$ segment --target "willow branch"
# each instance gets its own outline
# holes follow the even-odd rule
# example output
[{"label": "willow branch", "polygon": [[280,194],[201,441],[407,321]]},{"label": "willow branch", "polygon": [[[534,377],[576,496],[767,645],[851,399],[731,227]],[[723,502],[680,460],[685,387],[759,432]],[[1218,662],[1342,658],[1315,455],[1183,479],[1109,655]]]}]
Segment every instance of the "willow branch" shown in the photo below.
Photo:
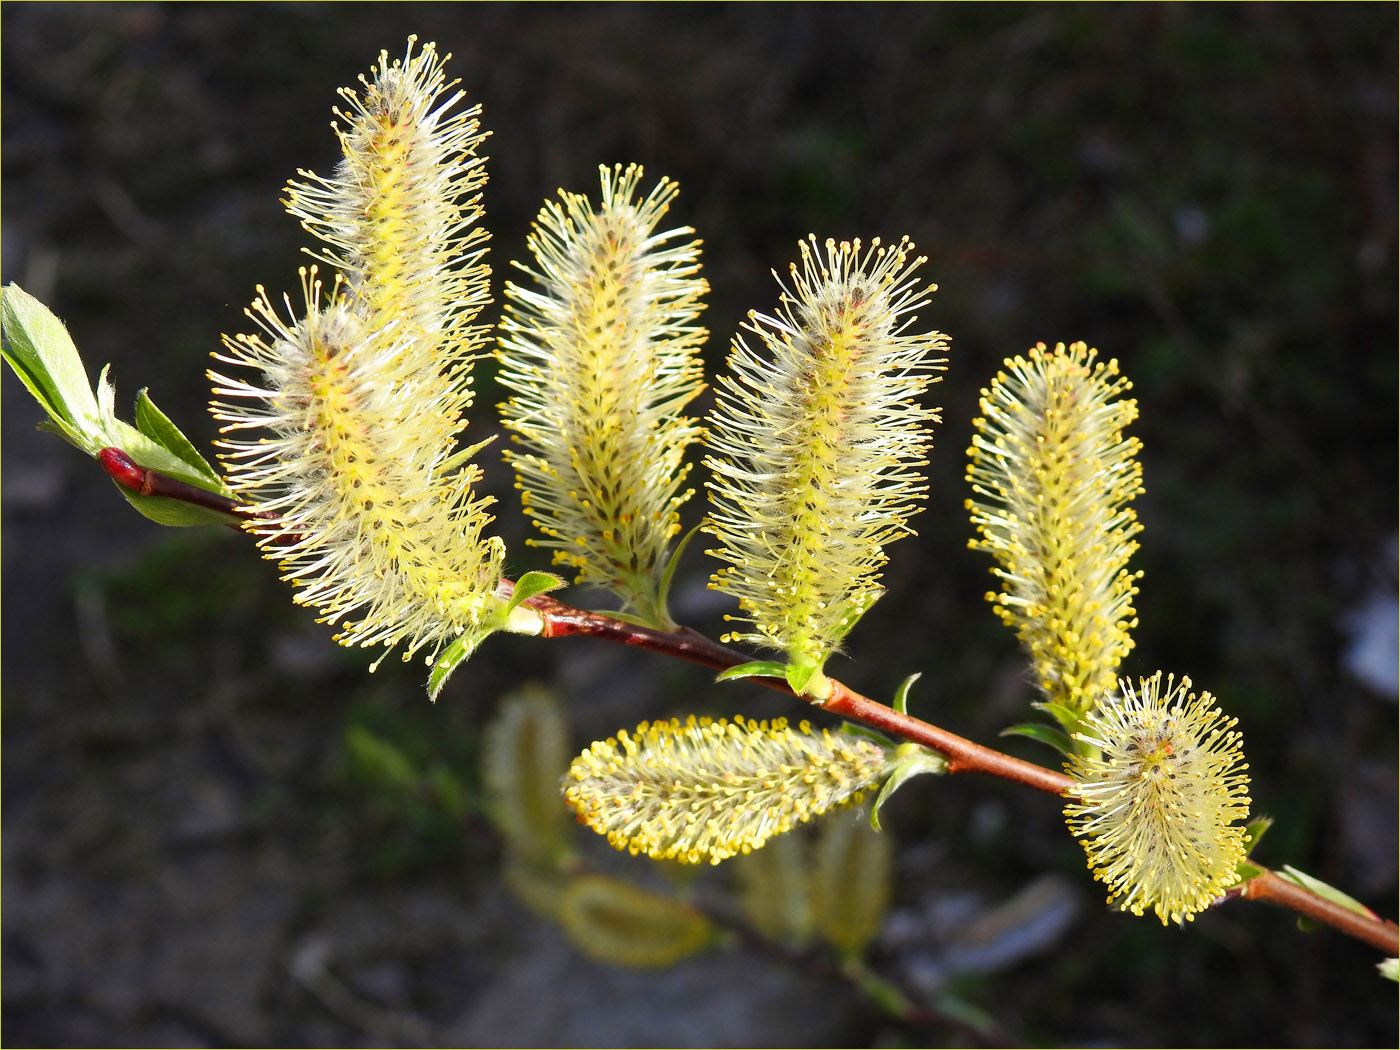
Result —
[{"label": "willow branch", "polygon": [[1400,956],[1400,927],[1371,913],[1362,914],[1327,899],[1267,869],[1241,886],[1239,894],[1242,898],[1268,902],[1334,928],[1368,944],[1389,956]]},{"label": "willow branch", "polygon": [[[832,679],[830,697],[814,706],[940,752],[948,761],[947,773],[984,773],[1063,797],[1071,795],[1074,783],[1069,776],[978,744],[870,699]],[[604,614],[581,609],[539,594],[524,602],[543,617],[542,638],[586,636],[642,649],[722,671],[749,661],[750,656],[722,645],[689,628],[666,632],[620,621]],[[1391,956],[1400,955],[1400,927],[1373,914],[1354,912],[1266,869],[1262,873],[1226,894],[1271,903],[1338,930]],[[142,494],[163,496],[243,518],[247,532],[259,516],[244,505],[138,466],[119,450],[107,448],[98,457],[103,468],[118,482]],[[759,676],[755,680],[773,690],[793,695],[785,680]],[[508,594],[515,584],[503,579],[500,590]]]},{"label": "willow branch", "polygon": [[[1075,782],[1066,775],[973,742],[951,732],[895,710],[831,679],[831,696],[817,707],[940,752],[948,761],[947,773],[983,773],[1063,797],[1071,796]],[[747,655],[717,643],[688,628],[669,633],[620,621],[603,614],[579,609],[544,594],[525,601],[544,618],[543,638],[586,636],[656,652],[722,671],[750,660]],[[1267,870],[1230,893],[1241,898],[1266,901],[1332,927],[1389,955],[1400,955],[1400,929],[1392,922],[1352,911]],[[771,689],[791,695],[793,691],[783,679],[758,676],[752,679]]]},{"label": "willow branch", "polygon": [[115,482],[140,495],[166,498],[223,514],[239,520],[229,524],[235,528],[242,528],[242,522],[276,518],[275,512],[255,510],[237,500],[195,486],[139,465],[121,449],[109,447],[100,450],[96,457],[101,467]]},{"label": "willow branch", "polygon": [[[849,688],[833,679],[830,698],[813,706],[938,751],[948,759],[948,773],[983,773],[1018,783],[1061,797],[1073,788],[1074,781],[1066,775],[980,745],[944,729],[896,711]],[[616,620],[604,614],[582,610],[542,594],[524,602],[542,615],[545,625],[542,637],[588,636],[667,655],[721,671],[750,661],[752,657],[717,643],[690,629],[669,633]],[[786,681],[771,676],[752,679],[775,691],[793,694]]]}]

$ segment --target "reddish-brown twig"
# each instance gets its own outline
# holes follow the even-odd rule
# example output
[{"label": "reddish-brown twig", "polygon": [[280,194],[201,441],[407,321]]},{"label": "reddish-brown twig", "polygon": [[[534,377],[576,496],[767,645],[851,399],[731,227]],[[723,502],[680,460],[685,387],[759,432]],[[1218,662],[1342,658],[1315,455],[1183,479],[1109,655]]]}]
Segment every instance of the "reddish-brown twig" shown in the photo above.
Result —
[{"label": "reddish-brown twig", "polygon": [[[999,777],[1061,797],[1071,793],[1075,782],[1068,776],[980,745],[857,693],[836,680],[831,680],[831,696],[818,706],[837,715],[938,751],[948,760],[948,773],[976,772]],[[720,672],[748,661],[749,657],[685,628],[672,634],[627,623],[602,614],[576,608],[543,594],[526,601],[542,615],[545,625],[542,637],[588,636],[640,648],[697,663]],[[1354,912],[1266,869],[1259,875],[1232,891],[1232,895],[1273,903],[1330,926],[1391,955],[1400,954],[1400,929],[1392,922]],[[778,692],[793,693],[784,679],[756,676],[755,681]]]},{"label": "reddish-brown twig", "polygon": [[[1060,796],[1073,787],[1071,777],[980,745],[941,728],[898,712],[833,680],[831,696],[816,707],[938,751],[948,760],[950,773],[974,772],[989,774]],[[544,637],[589,636],[656,652],[722,671],[749,661],[749,656],[719,644],[687,628],[670,633],[630,624],[601,614],[578,609],[543,594],[525,602],[541,614],[545,622]],[[785,679],[761,676],[755,680],[768,688],[791,694]]]},{"label": "reddish-brown twig", "polygon": [[1400,927],[1371,913],[1363,914],[1333,902],[1300,885],[1266,869],[1241,887],[1239,895],[1244,898],[1268,902],[1334,928],[1366,943],[1389,956],[1400,956]]},{"label": "reddish-brown twig", "polygon": [[[938,751],[948,760],[948,773],[976,772],[998,777],[1063,797],[1075,784],[1068,776],[980,745],[857,693],[833,679],[829,699],[814,706]],[[750,658],[685,627],[671,633],[631,624],[604,614],[576,608],[544,594],[526,600],[544,619],[543,638],[586,636],[663,654],[721,671],[748,662]],[[1352,911],[1267,870],[1226,895],[1269,902],[1335,928],[1390,955],[1400,955],[1400,927],[1377,916]],[[118,449],[104,449],[98,457],[104,469],[120,483],[142,494],[163,496],[250,520],[265,516],[236,502],[141,467]],[[767,688],[790,694],[792,690],[782,678],[756,677]],[[514,582],[504,579],[500,588],[510,594]]]},{"label": "reddish-brown twig", "polygon": [[[245,521],[275,517],[275,512],[254,510],[238,501],[170,477],[152,469],[141,467],[126,452],[114,447],[100,449],[96,457],[105,472],[122,486],[140,495],[167,498],[227,515]],[[229,522],[234,528],[241,527],[237,522]]]}]

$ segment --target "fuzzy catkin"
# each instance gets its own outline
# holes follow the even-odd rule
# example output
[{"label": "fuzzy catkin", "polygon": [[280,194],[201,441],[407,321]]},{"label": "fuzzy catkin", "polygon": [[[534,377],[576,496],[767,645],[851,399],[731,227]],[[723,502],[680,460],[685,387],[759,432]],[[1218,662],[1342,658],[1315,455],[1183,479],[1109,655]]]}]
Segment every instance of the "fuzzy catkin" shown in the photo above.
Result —
[{"label": "fuzzy catkin", "polygon": [[608,587],[647,621],[670,626],[657,595],[671,540],[679,530],[679,507],[692,493],[680,489],[689,468],[683,461],[686,450],[702,433],[694,421],[679,413],[705,387],[698,350],[707,332],[695,324],[708,285],[698,275],[699,244],[689,227],[658,228],[678,190],[664,177],[643,197],[638,197],[640,166],[600,168],[600,203],[595,206],[584,195],[561,191],[560,200],[544,204],[528,240],[534,266],[515,264],[534,281],[531,288],[508,282],[499,353],[501,383],[516,395],[500,408],[518,446],[505,454],[515,469],[525,511],[543,536],[528,543],[554,549],[554,562],[577,569],[576,582]]},{"label": "fuzzy catkin", "polygon": [[1125,909],[1139,915],[1150,908],[1164,924],[1190,920],[1238,880],[1238,864],[1245,858],[1245,821],[1249,813],[1248,779],[1235,719],[1222,715],[1209,692],[1191,693],[1189,678],[1163,680],[1160,672],[1134,686],[1123,679],[1120,692],[1090,713],[1079,737],[1092,746],[1093,754],[1071,757],[1067,771],[1077,782],[1065,811],[1071,831],[1082,840],[1093,874],[1108,885]]},{"label": "fuzzy catkin", "polygon": [[255,380],[214,373],[216,414],[226,434],[256,434],[220,441],[235,491],[255,510],[276,515],[255,526],[265,556],[280,561],[300,603],[317,607],[324,621],[340,621],[343,645],[405,645],[404,659],[425,646],[431,655],[460,638],[480,639],[502,610],[496,591],[504,555],[501,541],[483,537],[490,501],[471,492],[480,472],[456,446],[471,399],[468,370],[482,335],[471,323],[488,298],[481,230],[470,229],[480,215],[481,159],[474,153],[482,140],[474,109],[447,115],[461,94],[450,94],[436,50],[430,43],[414,55],[412,38],[403,60],[381,59],[360,93],[341,91],[349,104],[336,131],[346,156],[332,177],[291,184],[288,208],[327,245],[324,259],[343,271],[327,293],[314,268],[302,272],[303,303],[281,315],[263,289],[249,312],[262,332],[226,338],[217,361],[256,372]]},{"label": "fuzzy catkin", "polygon": [[912,532],[907,524],[926,488],[919,470],[931,441],[927,426],[939,416],[915,401],[945,363],[946,338],[937,332],[912,331],[915,311],[929,302],[914,273],[924,259],[909,257],[913,245],[828,241],[820,248],[814,237],[800,243],[802,266],[793,265],[775,317],[751,313],[745,328],[758,337],[762,353],[736,336],[729,359],[730,374],[720,379],[708,439],[712,514],[707,529],[721,545],[710,553],[729,564],[713,575],[711,587],[734,597],[752,630],[732,632],[726,639],[766,644],[786,653],[791,664],[819,669],[847,631],[883,592],[878,582],[887,544]]},{"label": "fuzzy catkin", "polygon": [[565,797],[582,821],[607,838],[616,848],[686,863],[715,862],[760,848],[769,838],[835,808],[852,805],[892,769],[889,753],[867,740],[845,738],[824,730],[818,734],[805,721],[794,731],[784,719],[760,722],[737,717],[733,722],[693,718],[641,724],[633,735],[621,730],[615,739],[597,742],[575,759],[565,779]]},{"label": "fuzzy catkin", "polygon": [[1138,439],[1122,434],[1137,415],[1136,401],[1121,397],[1132,385],[1118,374],[1117,361],[1098,361],[1096,352],[1081,342],[1048,349],[1043,343],[1010,360],[983,393],[966,475],[976,495],[966,503],[978,535],[969,545],[994,555],[1001,589],[987,594],[998,616],[1015,631],[1030,656],[1043,697],[1080,717],[1114,687],[1116,669],[1132,647],[1131,630],[1137,625],[1132,599],[1139,574],[1126,569],[1141,528],[1129,503],[1143,491]]}]

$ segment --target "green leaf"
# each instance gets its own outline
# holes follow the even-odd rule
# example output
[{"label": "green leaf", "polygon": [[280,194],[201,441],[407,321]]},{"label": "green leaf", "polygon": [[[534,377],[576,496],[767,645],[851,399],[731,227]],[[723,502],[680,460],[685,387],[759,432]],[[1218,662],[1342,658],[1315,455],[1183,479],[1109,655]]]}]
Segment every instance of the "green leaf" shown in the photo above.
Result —
[{"label": "green leaf", "polygon": [[945,993],[936,999],[936,1006],[939,1013],[958,1022],[983,1036],[986,1041],[993,1044],[1005,1038],[1001,1033],[999,1020],[983,1009],[952,993]]},{"label": "green leaf", "polygon": [[537,595],[561,588],[566,585],[566,580],[554,574],[540,571],[530,571],[525,573],[516,581],[514,589],[505,609],[506,616],[525,601]]},{"label": "green leaf", "polygon": [[1079,729],[1081,722],[1081,715],[1060,704],[1052,701],[1036,702],[1032,706],[1051,715],[1071,737]]},{"label": "green leaf", "polygon": [[808,684],[819,670],[819,666],[806,664],[787,664],[784,669],[784,677],[796,696],[803,696]]},{"label": "green leaf", "polygon": [[1234,885],[1239,885],[1259,876],[1266,870],[1246,859],[1239,862],[1236,868],[1237,880]]},{"label": "green leaf", "polygon": [[906,782],[914,777],[925,774],[941,775],[947,773],[948,763],[944,755],[911,743],[905,743],[896,748],[896,761],[893,771],[879,792],[871,809],[870,824],[875,831],[881,830],[878,814],[884,803]]},{"label": "green leaf", "polygon": [[93,455],[101,447],[85,437],[96,430],[100,413],[86,371],[70,336],[62,322],[46,307],[12,282],[0,292],[0,312],[6,346],[3,356],[32,394],[71,442]]},{"label": "green leaf", "polygon": [[892,702],[893,709],[900,714],[907,714],[907,703],[908,695],[914,683],[921,677],[921,673],[914,673],[907,677],[898,688]]},{"label": "green leaf", "polygon": [[1381,976],[1392,981],[1400,982],[1400,959],[1394,958],[1388,958],[1377,964],[1377,968]]},{"label": "green leaf", "polygon": [[171,453],[193,470],[203,475],[209,482],[219,485],[221,494],[231,495],[220,476],[165,414],[158,409],[144,388],[138,392],[135,407],[135,422],[138,430]]},{"label": "green leaf", "polygon": [[357,772],[373,783],[399,791],[411,790],[417,787],[419,780],[419,773],[405,753],[394,744],[378,736],[362,725],[351,725],[346,729],[345,742],[352,763]]},{"label": "green leaf", "polygon": [[1370,918],[1376,918],[1375,913],[1355,899],[1334,887],[1289,865],[1285,864],[1276,874],[1305,888],[1334,903],[1354,912]]},{"label": "green leaf", "polygon": [[787,665],[782,663],[767,661],[753,661],[732,667],[722,672],[716,676],[716,681],[725,681],[753,677],[764,677],[785,678]]},{"label": "green leaf", "polygon": [[478,646],[484,636],[480,631],[462,636],[448,645],[433,665],[428,683],[428,693],[431,701],[436,701],[448,679],[458,666],[469,658]]},{"label": "green leaf", "polygon": [[449,474],[465,465],[473,459],[478,452],[495,440],[495,434],[473,445],[454,453],[444,461],[440,469],[442,474]]},{"label": "green leaf", "polygon": [[455,819],[463,819],[470,811],[470,798],[468,790],[462,780],[445,765],[438,764],[432,767],[426,778],[426,783],[445,814]]},{"label": "green leaf", "polygon": [[669,619],[668,601],[671,585],[683,554],[691,540],[701,529],[702,525],[696,525],[686,533],[676,546],[669,558],[659,581],[657,600],[657,607],[662,617]]},{"label": "green leaf", "polygon": [[104,425],[116,419],[115,410],[115,386],[109,376],[111,363],[103,366],[99,376],[96,394],[99,421]]},{"label": "green leaf", "polygon": [[163,497],[142,495],[114,481],[116,489],[130,505],[148,519],[163,526],[176,527],[240,524],[244,519],[209,508],[202,507],[179,500]]},{"label": "green leaf", "polygon": [[1266,816],[1260,816],[1248,822],[1245,831],[1245,852],[1247,856],[1254,852],[1263,836],[1273,822],[1273,818]]},{"label": "green leaf", "polygon": [[1069,755],[1072,749],[1072,742],[1068,734],[1060,728],[1040,723],[1022,723],[1005,728],[999,735],[1004,736],[1020,735],[1030,738],[1053,748],[1062,754]]},{"label": "green leaf", "polygon": [[193,467],[178,455],[135,427],[117,418],[114,410],[115,390],[108,377],[109,366],[105,366],[99,379],[98,390],[102,447],[116,447],[124,452],[141,467],[151,469],[201,489],[221,495],[230,495],[229,490],[218,476]]}]

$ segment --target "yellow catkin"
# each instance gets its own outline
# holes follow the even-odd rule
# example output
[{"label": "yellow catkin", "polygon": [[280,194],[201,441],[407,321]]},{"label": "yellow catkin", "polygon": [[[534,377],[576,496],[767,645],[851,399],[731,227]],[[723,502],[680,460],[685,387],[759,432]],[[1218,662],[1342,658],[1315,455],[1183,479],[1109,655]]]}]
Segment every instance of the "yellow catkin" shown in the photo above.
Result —
[{"label": "yellow catkin", "polygon": [[565,192],[541,209],[528,242],[534,265],[516,265],[533,279],[533,288],[507,283],[507,310],[500,341],[501,383],[516,395],[502,406],[504,424],[514,432],[518,448],[506,453],[515,470],[524,508],[544,537],[529,542],[553,549],[555,563],[577,569],[577,581],[612,589],[646,620],[669,627],[657,596],[671,541],[679,530],[679,507],[692,493],[679,490],[688,470],[683,456],[702,431],[680,412],[704,387],[699,350],[707,332],[695,324],[707,286],[698,275],[699,244],[689,227],[658,228],[678,190],[664,177],[643,198],[638,195],[641,167],[600,168],[601,200],[595,207],[584,195]]},{"label": "yellow catkin", "polygon": [[635,968],[656,968],[668,966],[707,947],[715,938],[714,926],[705,915],[689,905],[619,880],[599,875],[584,875],[569,881],[560,894],[555,915],[574,945],[591,957],[607,963]]},{"label": "yellow catkin", "polygon": [[911,330],[932,286],[922,286],[914,275],[923,258],[911,258],[912,245],[829,241],[821,248],[813,237],[801,244],[802,266],[793,265],[776,316],[752,314],[745,327],[760,339],[762,354],[736,336],[729,359],[729,374],[720,380],[708,437],[713,512],[707,528],[721,545],[710,553],[728,564],[712,577],[711,587],[734,597],[752,630],[731,633],[726,639],[769,645],[786,653],[791,664],[819,668],[850,628],[878,597],[885,545],[912,532],[907,524],[926,488],[919,472],[931,440],[926,426],[939,417],[916,401],[944,363],[945,337],[936,332]]},{"label": "yellow catkin", "polygon": [[238,494],[265,517],[256,527],[264,554],[283,563],[286,578],[300,589],[296,599],[342,625],[344,645],[406,645],[405,658],[425,646],[431,655],[457,639],[477,639],[500,617],[503,600],[496,595],[504,553],[500,541],[483,537],[490,501],[471,492],[480,472],[456,446],[471,399],[468,370],[483,335],[472,323],[488,296],[482,232],[471,228],[480,214],[481,160],[475,152],[482,139],[474,110],[446,113],[460,98],[444,80],[442,61],[431,43],[415,53],[412,39],[402,61],[383,55],[361,92],[341,91],[349,106],[337,112],[344,159],[332,176],[291,184],[288,207],[326,246],[322,258],[341,271],[331,292],[324,292],[313,268],[302,277],[304,305],[285,300],[285,319],[262,289],[249,313],[263,331],[229,338],[215,360],[257,372],[253,380],[213,373],[216,418],[224,422],[223,458]]},{"label": "yellow catkin", "polygon": [[541,686],[527,685],[505,697],[485,733],[481,767],[491,817],[512,851],[530,860],[548,860],[567,851],[567,810],[559,804],[558,780],[569,764],[568,724],[557,698]]},{"label": "yellow catkin", "polygon": [[1087,717],[1084,731],[1077,734],[1095,753],[1072,757],[1066,770],[1077,782],[1065,811],[1071,829],[1082,841],[1095,877],[1107,884],[1125,909],[1139,915],[1149,908],[1165,923],[1190,920],[1237,881],[1237,865],[1245,858],[1245,822],[1249,812],[1248,780],[1235,719],[1222,715],[1209,692],[1190,693],[1190,678],[1163,682],[1161,671],[1134,687],[1123,679],[1119,696],[1110,698]]},{"label": "yellow catkin", "polygon": [[768,722],[691,719],[641,724],[633,735],[621,730],[615,738],[595,743],[574,760],[565,779],[565,797],[583,821],[621,850],[689,863],[714,862],[761,847],[769,838],[835,808],[853,804],[891,771],[888,753],[871,741],[815,731],[804,721],[796,731],[782,719]]},{"label": "yellow catkin", "polygon": [[1123,437],[1123,428],[1137,417],[1136,401],[1119,398],[1131,385],[1118,375],[1117,361],[1098,361],[1096,352],[1081,342],[1049,350],[1043,343],[1010,360],[982,395],[966,476],[976,494],[967,504],[978,535],[969,545],[994,555],[1001,590],[987,594],[998,616],[1015,630],[1030,656],[1044,697],[1080,716],[1113,687],[1115,671],[1132,646],[1136,574],[1125,567],[1138,545],[1131,539],[1141,530],[1129,502],[1142,492],[1138,439]]},{"label": "yellow catkin", "polygon": [[856,817],[831,820],[823,829],[815,850],[812,874],[812,892],[817,924],[823,938],[845,956],[858,956],[879,932],[893,897],[894,851],[890,838],[875,831],[868,820]]}]

